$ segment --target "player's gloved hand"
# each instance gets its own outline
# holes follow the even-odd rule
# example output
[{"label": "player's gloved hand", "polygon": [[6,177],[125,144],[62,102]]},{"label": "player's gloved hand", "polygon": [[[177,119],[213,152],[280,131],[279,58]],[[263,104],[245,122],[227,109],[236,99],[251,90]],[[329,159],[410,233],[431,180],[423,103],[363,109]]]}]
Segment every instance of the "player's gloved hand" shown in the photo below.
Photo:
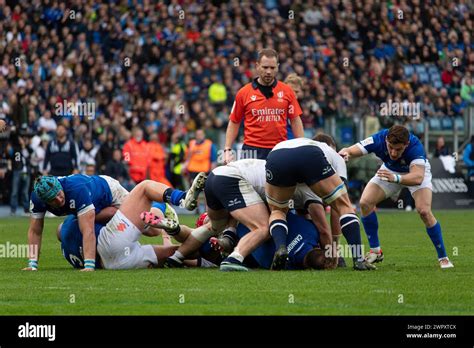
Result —
[{"label": "player's gloved hand", "polygon": [[338,152],[341,157],[343,157],[343,158],[346,162],[349,161],[350,157],[350,155],[347,148],[343,148]]},{"label": "player's gloved hand", "polygon": [[21,269],[24,271],[37,271],[38,269],[38,261],[33,259],[30,259],[28,262],[28,267]]}]

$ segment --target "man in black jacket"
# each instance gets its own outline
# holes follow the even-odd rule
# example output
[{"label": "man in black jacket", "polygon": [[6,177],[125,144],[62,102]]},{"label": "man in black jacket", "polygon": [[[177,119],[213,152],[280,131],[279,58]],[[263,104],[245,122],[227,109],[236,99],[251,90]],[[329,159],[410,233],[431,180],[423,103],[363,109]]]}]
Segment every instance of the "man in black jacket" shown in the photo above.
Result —
[{"label": "man in black jacket", "polygon": [[56,128],[56,139],[54,139],[48,144],[45,157],[43,169],[44,174],[55,176],[66,176],[74,173],[78,173],[78,151],[77,144],[67,136],[67,128],[61,124]]},{"label": "man in black jacket", "polygon": [[30,166],[30,157],[32,150],[29,145],[31,139],[25,134],[11,133],[11,144],[9,144],[7,148],[8,158],[10,159],[12,166],[12,175],[10,203],[11,215],[15,215],[18,204],[18,197],[20,194],[20,202],[23,207],[25,213],[29,211],[29,191],[31,171]]},{"label": "man in black jacket", "polygon": [[120,149],[115,149],[113,152],[113,157],[107,162],[106,167],[104,174],[112,177],[120,182],[123,187],[130,191],[133,187],[130,182],[130,177],[126,166],[122,160],[122,153]]}]

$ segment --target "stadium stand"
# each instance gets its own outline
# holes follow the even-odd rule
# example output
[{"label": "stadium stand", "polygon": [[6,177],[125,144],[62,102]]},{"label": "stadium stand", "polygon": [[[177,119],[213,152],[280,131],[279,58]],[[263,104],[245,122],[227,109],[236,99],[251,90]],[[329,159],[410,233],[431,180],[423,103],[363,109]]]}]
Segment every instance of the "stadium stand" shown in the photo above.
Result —
[{"label": "stadium stand", "polygon": [[[474,17],[472,2],[456,1],[394,1],[390,2],[356,1],[267,1],[261,2],[181,1],[173,0],[158,4],[136,0],[108,2],[0,0],[0,118],[8,121],[8,132],[0,135],[0,154],[1,201],[9,202],[12,164],[7,158],[14,138],[21,134],[38,146],[46,146],[47,142],[39,141],[45,133],[53,137],[57,124],[65,124],[81,152],[86,138],[92,140],[101,157],[97,159],[96,171],[102,174],[114,151],[101,151],[113,132],[113,141],[121,147],[130,140],[132,127],[142,127],[146,142],[152,133],[157,133],[159,141],[169,153],[172,135],[188,142],[196,129],[202,128],[214,143],[221,143],[235,93],[252,78],[256,52],[263,47],[272,47],[280,53],[280,70],[278,78],[282,80],[290,73],[296,73],[305,80],[304,97],[301,101],[306,135],[324,130],[336,137],[339,143],[351,143],[363,134],[366,120],[377,116],[380,127],[390,126],[393,122],[404,123],[424,141],[434,143],[439,134],[446,135],[446,142],[454,142],[453,126],[459,130],[459,152],[473,129],[467,129],[467,115],[474,103],[474,42],[472,38]],[[422,119],[414,121],[408,117],[385,117],[379,114],[380,104],[389,100],[421,103]]]}]

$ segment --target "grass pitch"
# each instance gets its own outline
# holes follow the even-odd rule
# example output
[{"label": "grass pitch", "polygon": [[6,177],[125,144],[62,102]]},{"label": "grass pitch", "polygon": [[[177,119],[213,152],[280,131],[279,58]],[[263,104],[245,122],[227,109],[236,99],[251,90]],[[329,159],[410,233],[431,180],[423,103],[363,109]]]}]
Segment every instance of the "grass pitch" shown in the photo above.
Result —
[{"label": "grass pitch", "polygon": [[[226,273],[213,269],[155,269],[120,271],[101,271],[85,273],[73,270],[63,257],[54,231],[61,219],[46,219],[39,272],[23,272],[19,270],[27,265],[23,258],[0,258],[0,315],[474,315],[473,275],[474,261],[474,211],[436,211],[435,215],[441,223],[448,255],[455,265],[454,269],[441,270],[438,265],[435,251],[416,212],[379,212],[380,238],[386,259],[374,272],[356,272],[349,268],[332,271],[294,271],[274,272],[261,270],[244,273]],[[27,244],[28,218],[0,218],[0,244]],[[184,216],[180,222],[194,226],[194,217]],[[143,237],[142,243],[158,243],[160,239]],[[346,258],[348,265],[353,263]]]}]

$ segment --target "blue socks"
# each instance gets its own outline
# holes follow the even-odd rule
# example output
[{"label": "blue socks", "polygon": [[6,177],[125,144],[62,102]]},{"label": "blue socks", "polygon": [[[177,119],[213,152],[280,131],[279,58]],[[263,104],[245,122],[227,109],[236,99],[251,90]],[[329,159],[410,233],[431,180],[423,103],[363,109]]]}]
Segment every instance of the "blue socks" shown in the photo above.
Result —
[{"label": "blue socks", "polygon": [[[380,247],[378,236],[378,223],[377,216],[374,210],[372,213],[365,217],[361,218],[371,248],[375,248]],[[433,227],[426,228],[428,234],[437,252],[439,259],[447,256],[443,240],[441,228],[438,221]]]},{"label": "blue socks", "polygon": [[369,242],[370,248],[375,248],[380,247],[380,244],[378,236],[378,220],[375,211],[374,211],[365,217],[361,217],[362,222]]},{"label": "blue socks", "polygon": [[285,220],[275,220],[270,223],[270,225],[269,230],[275,244],[276,248],[277,249],[278,249],[282,246],[286,247],[286,241],[288,232],[288,228],[287,223]]},{"label": "blue socks", "polygon": [[175,206],[179,206],[180,205],[180,201],[185,198],[187,192],[183,191],[177,189],[169,188],[168,187],[163,194],[163,200],[165,203],[169,203]]},{"label": "blue socks", "polygon": [[344,214],[340,219],[340,223],[342,232],[347,242],[350,246],[352,251],[352,255],[354,260],[359,261],[363,260],[363,256],[361,239],[360,230],[359,220],[355,214]]},{"label": "blue socks", "polygon": [[434,226],[427,228],[426,229],[429,236],[433,244],[434,245],[438,255],[438,259],[444,258],[447,257],[447,256],[443,240],[441,228],[439,222],[437,222]]}]

